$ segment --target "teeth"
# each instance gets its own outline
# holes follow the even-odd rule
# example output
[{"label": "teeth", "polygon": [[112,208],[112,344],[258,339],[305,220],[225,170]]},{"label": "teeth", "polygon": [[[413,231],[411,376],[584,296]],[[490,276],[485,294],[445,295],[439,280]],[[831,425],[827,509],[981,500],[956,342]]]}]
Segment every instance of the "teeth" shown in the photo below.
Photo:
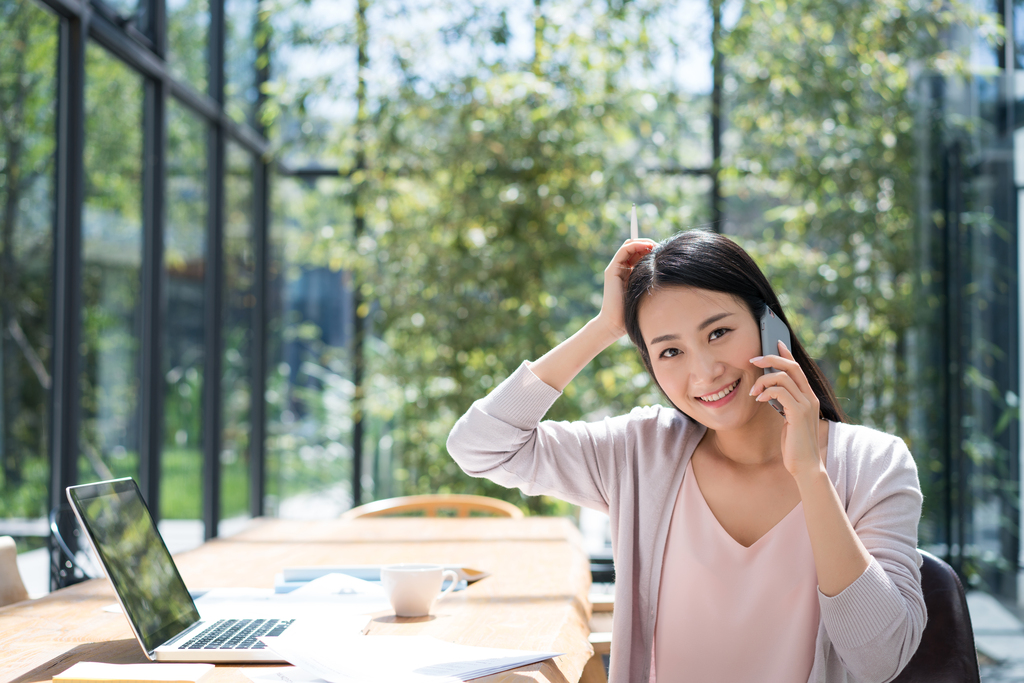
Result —
[{"label": "teeth", "polygon": [[709,402],[713,402],[725,397],[734,390],[739,383],[739,379],[730,386],[718,393],[710,396],[698,397],[700,401]]}]

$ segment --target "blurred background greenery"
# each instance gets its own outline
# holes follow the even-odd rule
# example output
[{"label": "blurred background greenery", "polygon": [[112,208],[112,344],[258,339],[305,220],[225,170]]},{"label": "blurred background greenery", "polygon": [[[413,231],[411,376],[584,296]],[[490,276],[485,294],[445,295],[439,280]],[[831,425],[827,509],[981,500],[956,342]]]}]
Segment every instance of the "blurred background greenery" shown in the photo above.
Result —
[{"label": "blurred background greenery", "polygon": [[[163,202],[160,513],[164,519],[201,519],[204,457],[221,465],[219,519],[249,514],[333,514],[358,501],[423,492],[473,492],[505,498],[534,513],[573,514],[558,500],[530,498],[463,475],[445,452],[444,441],[456,418],[518,366],[564,340],[599,310],[602,268],[628,233],[628,209],[636,202],[642,234],[659,240],[692,227],[717,230],[740,242],[767,271],[810,354],[818,358],[852,420],[901,435],[918,459],[926,498],[921,543],[948,557],[974,585],[1015,601],[1020,560],[1019,362],[1015,113],[1024,90],[1014,84],[1022,61],[1012,26],[1023,5],[907,0],[537,0],[525,4],[490,0],[225,0],[166,0],[163,56],[177,89],[166,97]],[[53,227],[59,15],[35,0],[0,0],[0,185],[2,272],[3,443],[0,518],[39,518],[48,510]],[[147,111],[151,81],[97,43],[86,48],[79,476],[81,481],[139,472],[141,338]],[[591,419],[661,400],[625,340],[595,360],[553,406],[551,419]],[[147,34],[154,0],[88,1],[99,14]],[[219,382],[209,383],[209,264],[220,272]],[[252,459],[266,465],[262,500],[252,500]],[[223,121],[197,108],[183,93],[208,93]],[[217,451],[205,431],[211,400],[219,406]],[[223,77],[210,78],[211,46],[223,52]],[[208,253],[213,223],[223,232],[219,256]],[[217,144],[224,144],[223,170],[210,166]],[[254,309],[267,313],[265,329],[253,328]],[[263,272],[258,248],[265,227],[268,244]]]}]

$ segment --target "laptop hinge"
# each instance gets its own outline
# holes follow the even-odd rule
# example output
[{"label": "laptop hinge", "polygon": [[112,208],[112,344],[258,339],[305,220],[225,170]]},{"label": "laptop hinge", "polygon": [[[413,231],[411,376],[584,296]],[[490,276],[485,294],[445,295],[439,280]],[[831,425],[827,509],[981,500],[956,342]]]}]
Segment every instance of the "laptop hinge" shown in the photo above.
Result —
[{"label": "laptop hinge", "polygon": [[157,647],[159,648],[170,646],[177,641],[181,639],[190,632],[202,626],[205,622],[204,620],[200,619],[169,640]]}]

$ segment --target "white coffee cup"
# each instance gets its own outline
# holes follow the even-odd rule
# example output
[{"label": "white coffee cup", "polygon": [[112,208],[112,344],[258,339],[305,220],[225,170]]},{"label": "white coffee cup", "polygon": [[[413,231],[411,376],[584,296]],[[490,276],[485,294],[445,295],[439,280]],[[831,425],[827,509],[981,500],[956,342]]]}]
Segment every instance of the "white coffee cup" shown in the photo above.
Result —
[{"label": "white coffee cup", "polygon": [[[446,595],[454,589],[458,579],[457,573],[451,570],[445,570],[440,564],[397,564],[381,567],[381,581],[385,592],[398,617],[418,617],[428,615],[435,600]],[[449,578],[451,582],[449,586],[443,593],[439,592],[445,578]]]}]

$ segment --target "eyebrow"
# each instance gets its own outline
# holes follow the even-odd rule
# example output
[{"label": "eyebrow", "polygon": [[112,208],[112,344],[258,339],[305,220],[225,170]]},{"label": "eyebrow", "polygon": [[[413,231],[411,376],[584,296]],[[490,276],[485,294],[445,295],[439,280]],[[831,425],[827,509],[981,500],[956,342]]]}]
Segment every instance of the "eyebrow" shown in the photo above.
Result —
[{"label": "eyebrow", "polygon": [[649,342],[650,345],[654,345],[664,341],[668,341],[678,339],[678,335],[672,334],[668,334],[657,337],[653,339]]},{"label": "eyebrow", "polygon": [[[732,315],[733,313],[725,312],[710,317],[700,324],[698,329],[702,331],[716,322]],[[653,345],[666,341],[676,340],[680,337],[675,334],[666,334],[652,339],[648,344]]]},{"label": "eyebrow", "polygon": [[700,325],[698,329],[702,331],[711,325],[720,320],[726,317],[729,317],[733,313],[725,312],[712,316],[707,319]]}]

